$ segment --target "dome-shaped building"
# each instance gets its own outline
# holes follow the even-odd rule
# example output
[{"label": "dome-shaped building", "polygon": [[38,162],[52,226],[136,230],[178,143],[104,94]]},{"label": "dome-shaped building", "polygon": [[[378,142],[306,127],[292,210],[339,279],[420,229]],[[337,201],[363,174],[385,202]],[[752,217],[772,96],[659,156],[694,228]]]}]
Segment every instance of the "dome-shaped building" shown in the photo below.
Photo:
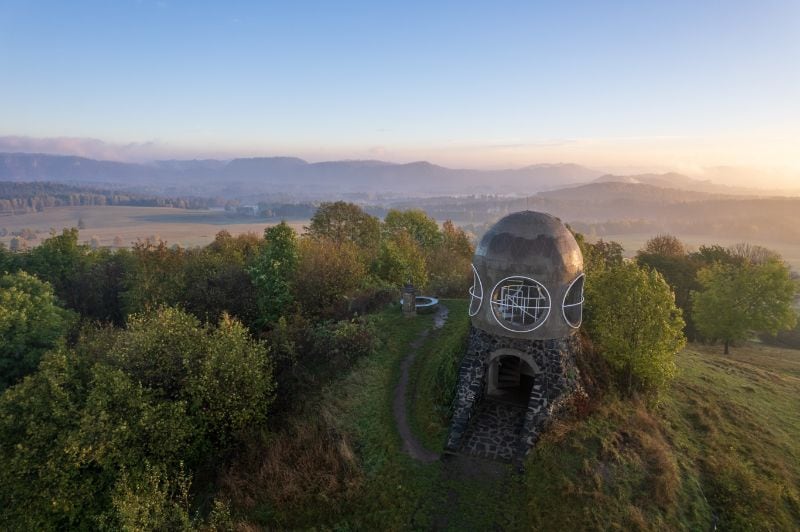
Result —
[{"label": "dome-shaped building", "polygon": [[549,214],[525,211],[508,215],[497,222],[481,239],[472,260],[473,284],[470,290],[469,312],[472,323],[469,345],[461,365],[453,418],[447,444],[448,451],[502,459],[521,459],[533,445],[546,424],[578,387],[575,359],[578,344],[576,334],[582,318],[584,276],[582,254],[574,237],[562,222]]},{"label": "dome-shaped building", "polygon": [[581,251],[573,235],[558,219],[548,214],[530,211],[523,211],[506,216],[496,223],[483,237],[475,252],[472,265],[474,282],[471,291],[470,314],[474,326],[490,333],[513,338],[541,339],[562,338],[572,334],[581,323],[583,296],[583,263]]}]

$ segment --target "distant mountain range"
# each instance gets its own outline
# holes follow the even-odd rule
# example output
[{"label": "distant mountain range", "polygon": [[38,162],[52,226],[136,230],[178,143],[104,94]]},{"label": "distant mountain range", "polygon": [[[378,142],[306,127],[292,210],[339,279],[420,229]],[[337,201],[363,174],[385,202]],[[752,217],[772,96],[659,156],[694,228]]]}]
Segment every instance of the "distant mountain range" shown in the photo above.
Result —
[{"label": "distant mountain range", "polygon": [[295,157],[265,157],[224,160],[164,160],[145,164],[98,160],[74,156],[21,153],[0,153],[0,181],[45,181],[129,189],[134,191],[179,196],[222,197],[246,202],[269,198],[287,200],[314,200],[343,198],[373,200],[383,198],[479,195],[490,194],[524,196],[570,187],[570,196],[613,192],[613,187],[573,189],[589,185],[634,184],[706,194],[760,196],[772,194],[767,191],[726,186],[676,173],[627,175],[612,175],[574,164],[537,164],[517,169],[483,170],[447,168],[424,161],[402,164],[373,160],[348,160],[311,163]]},{"label": "distant mountain range", "polygon": [[0,158],[0,180],[67,182],[124,186],[179,194],[218,195],[240,198],[275,193],[300,197],[330,197],[338,193],[377,195],[381,194],[392,195],[531,194],[539,191],[586,182],[598,177],[603,173],[573,164],[550,164],[534,165],[519,169],[489,170],[452,169],[425,162],[398,164],[380,161],[333,161],[313,163],[290,157],[242,158],[227,161],[213,160],[169,160],[143,164],[102,161],[72,156],[18,153],[1,153]]}]

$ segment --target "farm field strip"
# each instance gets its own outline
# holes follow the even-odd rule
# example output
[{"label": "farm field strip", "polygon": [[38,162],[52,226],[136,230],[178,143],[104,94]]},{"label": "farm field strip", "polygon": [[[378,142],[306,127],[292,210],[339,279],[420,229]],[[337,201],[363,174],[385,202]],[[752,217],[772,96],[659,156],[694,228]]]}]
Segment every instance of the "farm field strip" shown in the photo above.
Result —
[{"label": "farm field strip", "polygon": [[[5,228],[8,233],[0,241],[8,245],[12,237],[11,233],[27,228],[38,232],[37,239],[29,242],[29,246],[35,246],[48,236],[51,229],[59,232],[64,228],[77,227],[81,219],[85,228],[80,230],[80,242],[87,242],[94,237],[98,238],[101,246],[114,247],[114,240],[118,235],[126,247],[139,240],[156,236],[166,241],[169,245],[176,244],[186,247],[199,246],[210,243],[219,231],[226,230],[235,235],[250,232],[260,234],[267,228],[280,220],[257,221],[253,218],[231,216],[223,211],[205,210],[191,210],[163,207],[85,206],[54,208],[43,212],[0,217],[0,228]],[[297,232],[302,232],[307,220],[288,221]]]}]

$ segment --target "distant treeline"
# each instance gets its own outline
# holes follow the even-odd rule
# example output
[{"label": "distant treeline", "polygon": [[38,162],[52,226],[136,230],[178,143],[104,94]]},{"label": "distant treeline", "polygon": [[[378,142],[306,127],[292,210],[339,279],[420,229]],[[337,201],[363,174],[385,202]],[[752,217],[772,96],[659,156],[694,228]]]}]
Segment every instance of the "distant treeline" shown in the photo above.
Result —
[{"label": "distant treeline", "polygon": [[319,203],[306,202],[292,203],[259,202],[256,215],[268,218],[291,219],[310,219],[314,214],[319,206]]},{"label": "distant treeline", "polygon": [[[259,202],[257,209],[254,214],[258,216],[269,218],[292,220],[305,219],[310,219],[320,206],[321,202]],[[365,212],[373,216],[384,218],[391,208],[377,205],[361,205]],[[450,219],[439,217],[437,212],[436,219]],[[406,206],[407,209],[411,209],[416,208],[412,206]],[[244,213],[245,208],[239,208]]]},{"label": "distant treeline", "polygon": [[214,199],[198,197],[188,197],[172,198],[127,192],[123,192],[47,182],[0,182],[0,213],[9,214],[20,214],[30,212],[41,212],[48,208],[71,206],[102,206],[106,205],[156,207],[169,207],[187,209],[207,209],[213,207],[230,207],[229,203],[222,199]]}]

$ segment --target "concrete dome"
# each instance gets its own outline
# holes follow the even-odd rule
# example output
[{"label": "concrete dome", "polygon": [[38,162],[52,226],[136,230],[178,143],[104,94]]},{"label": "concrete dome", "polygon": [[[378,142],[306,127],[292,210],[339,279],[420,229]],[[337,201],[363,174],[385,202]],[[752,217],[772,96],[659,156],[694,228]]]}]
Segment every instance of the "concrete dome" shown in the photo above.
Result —
[{"label": "concrete dome", "polygon": [[582,302],[583,276],[583,259],[578,245],[571,233],[561,221],[546,213],[524,211],[511,214],[498,221],[482,238],[473,257],[475,283],[470,292],[473,296],[470,312],[474,326],[491,333],[518,338],[545,339],[566,337],[575,332],[580,322],[580,306]]}]

